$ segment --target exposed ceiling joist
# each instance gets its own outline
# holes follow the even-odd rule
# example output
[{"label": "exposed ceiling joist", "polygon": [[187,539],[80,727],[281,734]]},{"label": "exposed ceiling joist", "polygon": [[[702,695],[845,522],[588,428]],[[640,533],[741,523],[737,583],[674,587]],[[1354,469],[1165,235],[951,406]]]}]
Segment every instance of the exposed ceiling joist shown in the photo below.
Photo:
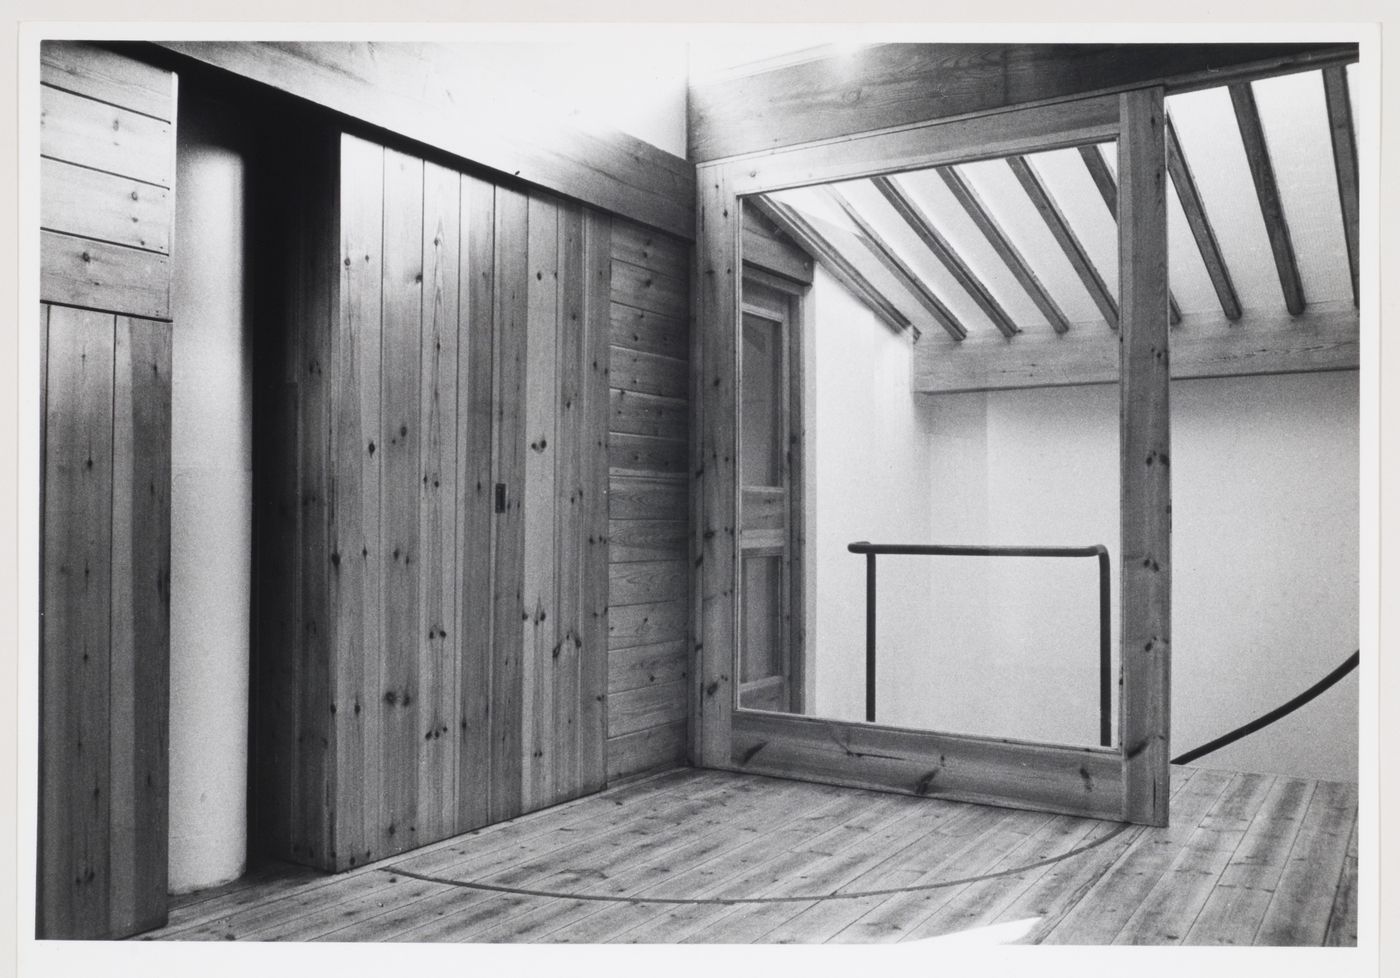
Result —
[{"label": "exposed ceiling joist", "polygon": [[1229,91],[1271,247],[1286,307],[1291,315],[1299,315],[1307,305],[1304,294],[1289,230],[1251,84],[1245,83],[1229,85]]},{"label": "exposed ceiling joist", "polygon": [[874,255],[919,302],[952,338],[959,341],[966,338],[967,330],[954,314],[922,280],[919,275],[899,257],[864,216],[857,211],[835,186],[827,187],[829,195],[864,236],[865,243]]},{"label": "exposed ceiling joist", "polygon": [[1343,65],[1325,68],[1322,73],[1348,256],[1354,305],[1359,303],[1359,208],[1358,159],[1346,70]]},{"label": "exposed ceiling joist", "polygon": [[877,175],[870,181],[968,294],[1003,336],[1010,338],[1020,331],[1006,312],[951,246],[892,178]]},{"label": "exposed ceiling joist", "polygon": [[912,323],[847,259],[789,204],[763,196],[749,197],[758,209],[781,230],[794,240],[856,297],[870,308],[880,319],[897,332],[911,328]]},{"label": "exposed ceiling joist", "polygon": [[1189,164],[1182,149],[1174,123],[1168,114],[1166,122],[1167,165],[1185,215],[1224,315],[1231,321],[1238,320],[1241,314],[1241,305],[1212,226],[1203,204]]},{"label": "exposed ceiling joist", "polygon": [[[1082,145],[1078,149],[1094,183],[1112,217],[1117,220],[1117,203],[1118,191],[1115,177],[1109,169],[1096,145]],[[1168,289],[1168,296],[1170,324],[1175,325],[1180,322],[1181,315],[1175,295]]]},{"label": "exposed ceiling joist", "polygon": [[938,174],[972,221],[976,225],[1057,334],[1065,334],[1069,328],[1069,320],[1050,296],[1044,285],[1031,269],[1021,254],[989,212],[978,195],[951,166],[937,167]]},{"label": "exposed ceiling joist", "polygon": [[1107,323],[1113,329],[1118,329],[1118,311],[1116,301],[1061,212],[1025,158],[1021,156],[1009,156],[1007,162],[1036,209],[1057,241]]}]

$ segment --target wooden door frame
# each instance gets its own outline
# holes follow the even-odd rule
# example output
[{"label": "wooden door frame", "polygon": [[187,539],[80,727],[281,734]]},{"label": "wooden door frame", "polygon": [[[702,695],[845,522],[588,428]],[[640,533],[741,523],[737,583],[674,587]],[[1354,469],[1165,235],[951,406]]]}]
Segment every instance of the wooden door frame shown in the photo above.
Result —
[{"label": "wooden door frame", "polygon": [[[694,372],[699,450],[693,485],[699,519],[694,529],[698,569],[696,708],[691,755],[697,765],[1160,825],[1168,821],[1170,694],[1170,518],[1164,109],[1164,88],[1157,86],[1125,93],[921,125],[703,164],[697,168],[697,338]],[[1078,747],[903,729],[884,725],[736,710],[734,704],[737,643],[738,373],[743,195],[1112,140],[1118,141],[1120,321],[1121,690],[1118,747]]]}]

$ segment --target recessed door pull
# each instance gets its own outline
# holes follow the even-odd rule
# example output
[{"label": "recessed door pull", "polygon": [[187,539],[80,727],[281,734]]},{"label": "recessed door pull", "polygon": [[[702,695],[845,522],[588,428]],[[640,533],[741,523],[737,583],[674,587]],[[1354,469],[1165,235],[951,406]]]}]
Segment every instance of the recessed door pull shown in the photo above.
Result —
[{"label": "recessed door pull", "polygon": [[498,482],[495,486],[495,513],[501,513],[505,512],[506,506],[506,485]]}]

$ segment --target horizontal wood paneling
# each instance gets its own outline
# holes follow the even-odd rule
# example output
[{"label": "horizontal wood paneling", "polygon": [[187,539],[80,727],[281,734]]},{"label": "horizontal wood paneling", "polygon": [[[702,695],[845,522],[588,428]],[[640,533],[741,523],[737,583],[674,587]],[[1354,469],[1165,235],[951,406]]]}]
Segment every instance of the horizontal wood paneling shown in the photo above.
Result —
[{"label": "horizontal wood paneling", "polygon": [[684,756],[689,671],[688,632],[689,599],[688,484],[690,434],[688,292],[690,249],[687,243],[620,220],[613,236],[609,366],[609,576],[608,777],[615,778],[680,762]]},{"label": "horizontal wood paneling", "polygon": [[684,160],[619,131],[599,127],[585,128],[559,116],[551,106],[495,79],[471,57],[471,47],[439,43],[172,41],[161,45],[183,55],[254,80],[497,171],[686,238],[693,234],[694,169]]},{"label": "horizontal wood paneling", "polygon": [[169,188],[173,185],[172,127],[170,123],[135,113],[115,105],[41,85],[41,154],[45,157],[66,161]]},{"label": "horizontal wood paneling", "polygon": [[1082,750],[942,734],[803,717],[736,711],[733,715],[733,770],[897,792],[1116,819],[1120,816],[1120,761],[1117,751]]},{"label": "horizontal wood paneling", "polygon": [[[1218,315],[1186,315],[1170,333],[1172,379],[1355,369],[1359,366],[1360,336],[1358,311],[1349,303],[1322,304],[1313,304],[1299,317],[1248,310],[1233,325]],[[1119,342],[1105,330],[1082,326],[1062,335],[1022,333],[1009,342],[999,338],[953,343],[940,336],[924,336],[914,347],[914,391],[927,393],[1117,382],[1119,374]]]},{"label": "horizontal wood paneling", "polygon": [[166,320],[170,318],[170,258],[164,255],[43,230],[41,234],[41,295],[44,300],[62,304],[112,311],[145,318]]},{"label": "horizontal wood paneling", "polygon": [[173,195],[167,189],[54,160],[43,159],[40,179],[41,201],[40,221],[43,228],[77,236],[169,254],[173,216]]},{"label": "horizontal wood paneling", "polygon": [[71,41],[43,41],[40,45],[40,80],[46,85],[120,106],[165,121],[174,122],[175,108],[170,72],[136,60],[128,56],[90,43]]},{"label": "horizontal wood paneling", "polygon": [[1093,94],[1117,92],[1170,80],[1169,91],[1186,90],[1281,70],[1299,70],[1357,59],[1355,44],[1067,44],[874,44],[852,52],[825,53],[801,63],[691,85],[689,107],[689,159],[700,162],[921,122]]}]

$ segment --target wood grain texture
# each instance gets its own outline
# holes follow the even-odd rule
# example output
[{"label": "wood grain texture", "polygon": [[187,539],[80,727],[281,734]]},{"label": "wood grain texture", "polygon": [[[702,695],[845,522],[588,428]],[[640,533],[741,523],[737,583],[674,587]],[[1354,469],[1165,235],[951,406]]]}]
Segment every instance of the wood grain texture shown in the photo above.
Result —
[{"label": "wood grain texture", "polygon": [[623,346],[611,346],[608,352],[608,376],[611,388],[678,399],[687,397],[687,365],[684,359],[662,356]]},{"label": "wood grain texture", "polygon": [[[1233,325],[1218,314],[1187,314],[1171,334],[1170,374],[1173,379],[1236,376],[1357,369],[1360,362],[1360,320],[1350,303],[1316,303],[1296,318],[1282,310],[1245,312]],[[914,347],[914,390],[927,393],[1107,383],[1116,382],[1120,374],[1118,338],[1100,331],[1078,329],[1059,337],[1023,333],[1012,345],[995,338],[953,344],[940,336],[924,336]]]},{"label": "wood grain texture", "polygon": [[166,188],[173,187],[173,130],[170,123],[89,98],[41,85],[40,96],[41,156],[91,168]]},{"label": "wood grain texture", "polygon": [[133,248],[46,231],[40,231],[41,266],[40,295],[43,301],[150,319],[169,320],[171,267],[167,256]]},{"label": "wood grain texture", "polygon": [[612,269],[612,289],[613,301],[639,309],[654,312],[672,319],[683,319],[686,315],[688,292],[685,277],[674,274],[674,270],[685,266],[681,265],[668,265],[660,267],[640,266],[615,256]]},{"label": "wood grain texture", "polygon": [[[335,501],[331,512],[332,566],[330,605],[332,609],[336,769],[334,846],[330,856],[337,870],[363,864],[375,858],[378,838],[378,802],[381,789],[379,756],[380,614],[384,559],[380,549],[380,480],[383,455],[380,444],[384,149],[354,136],[341,138],[340,205],[341,268],[337,316],[331,339],[331,446]],[[348,784],[359,784],[358,790],[344,790]]]},{"label": "wood grain texture", "polygon": [[[689,239],[693,232],[694,170],[684,160],[619,131],[597,127],[585,128],[558,116],[554,107],[503,85],[470,56],[470,48],[440,43],[413,44],[362,42],[251,42],[174,41],[161,46],[198,61],[221,68],[539,186]],[[523,116],[533,120],[527,127],[520,124]]]},{"label": "wood grain texture", "polygon": [[756,211],[751,201],[743,200],[741,204],[743,211],[742,256],[745,264],[805,284],[811,284],[813,276],[813,259],[783,235]]},{"label": "wood grain texture", "polygon": [[459,471],[457,565],[460,569],[454,631],[460,636],[459,696],[457,832],[489,824],[493,757],[490,722],[494,635],[492,584],[493,479],[492,446],[493,441],[495,334],[492,317],[495,306],[495,186],[483,180],[464,175],[461,179],[461,233],[459,365],[457,451]]},{"label": "wood grain texture", "polygon": [[168,814],[168,756],[170,535],[171,325],[118,317],[115,322],[112,448],[112,570],[110,696],[111,747],[110,932],[116,937],[163,926],[167,918]]},{"label": "wood grain texture", "polygon": [[37,935],[52,938],[108,937],[111,933],[111,814],[110,670],[112,651],[112,566],[114,323],[113,316],[54,307],[49,309],[47,335],[43,525],[44,550],[40,679],[40,748]]},{"label": "wood grain texture", "polygon": [[45,85],[128,109],[163,121],[174,122],[176,109],[172,73],[97,44],[77,41],[48,40],[40,42],[40,79]]},{"label": "wood grain texture", "polygon": [[460,335],[459,282],[461,271],[461,177],[454,171],[430,162],[423,165],[421,380],[418,416],[422,476],[419,499],[418,622],[419,650],[417,752],[417,823],[419,839],[436,840],[456,831],[458,800],[459,698],[458,694],[461,635],[455,617],[459,577],[456,550],[458,506],[458,391]]},{"label": "wood grain texture", "polygon": [[1229,91],[1273,257],[1285,306],[1292,315],[1300,315],[1306,304],[1289,227],[1278,188],[1266,139],[1250,82],[1229,85]]},{"label": "wood grain texture", "polygon": [[1120,763],[1113,753],[916,731],[769,713],[737,712],[733,716],[733,750],[729,764],[735,770],[835,784],[1105,818],[1118,818]]},{"label": "wood grain texture", "polygon": [[1167,81],[1170,91],[1182,91],[1279,71],[1294,71],[1356,60],[1357,46],[1329,44],[1079,45],[958,43],[954,44],[896,44],[867,45],[855,51],[823,52],[811,59],[741,76],[699,81],[692,86],[689,105],[689,158],[697,163],[922,122],[1086,95],[1117,92]]},{"label": "wood grain texture", "polygon": [[1166,174],[1163,92],[1154,88],[1122,96],[1123,132],[1119,142],[1119,253],[1122,306],[1120,397],[1121,518],[1121,646],[1123,650],[1119,740],[1123,754],[1123,819],[1163,826],[1168,819],[1171,680],[1171,499],[1167,275]]},{"label": "wood grain texture", "polygon": [[42,159],[40,178],[40,223],[43,228],[79,237],[169,254],[173,216],[173,198],[170,190],[56,160]]},{"label": "wood grain texture", "polygon": [[614,302],[610,310],[610,341],[612,346],[683,360],[688,358],[689,329],[685,319],[670,317]]}]

